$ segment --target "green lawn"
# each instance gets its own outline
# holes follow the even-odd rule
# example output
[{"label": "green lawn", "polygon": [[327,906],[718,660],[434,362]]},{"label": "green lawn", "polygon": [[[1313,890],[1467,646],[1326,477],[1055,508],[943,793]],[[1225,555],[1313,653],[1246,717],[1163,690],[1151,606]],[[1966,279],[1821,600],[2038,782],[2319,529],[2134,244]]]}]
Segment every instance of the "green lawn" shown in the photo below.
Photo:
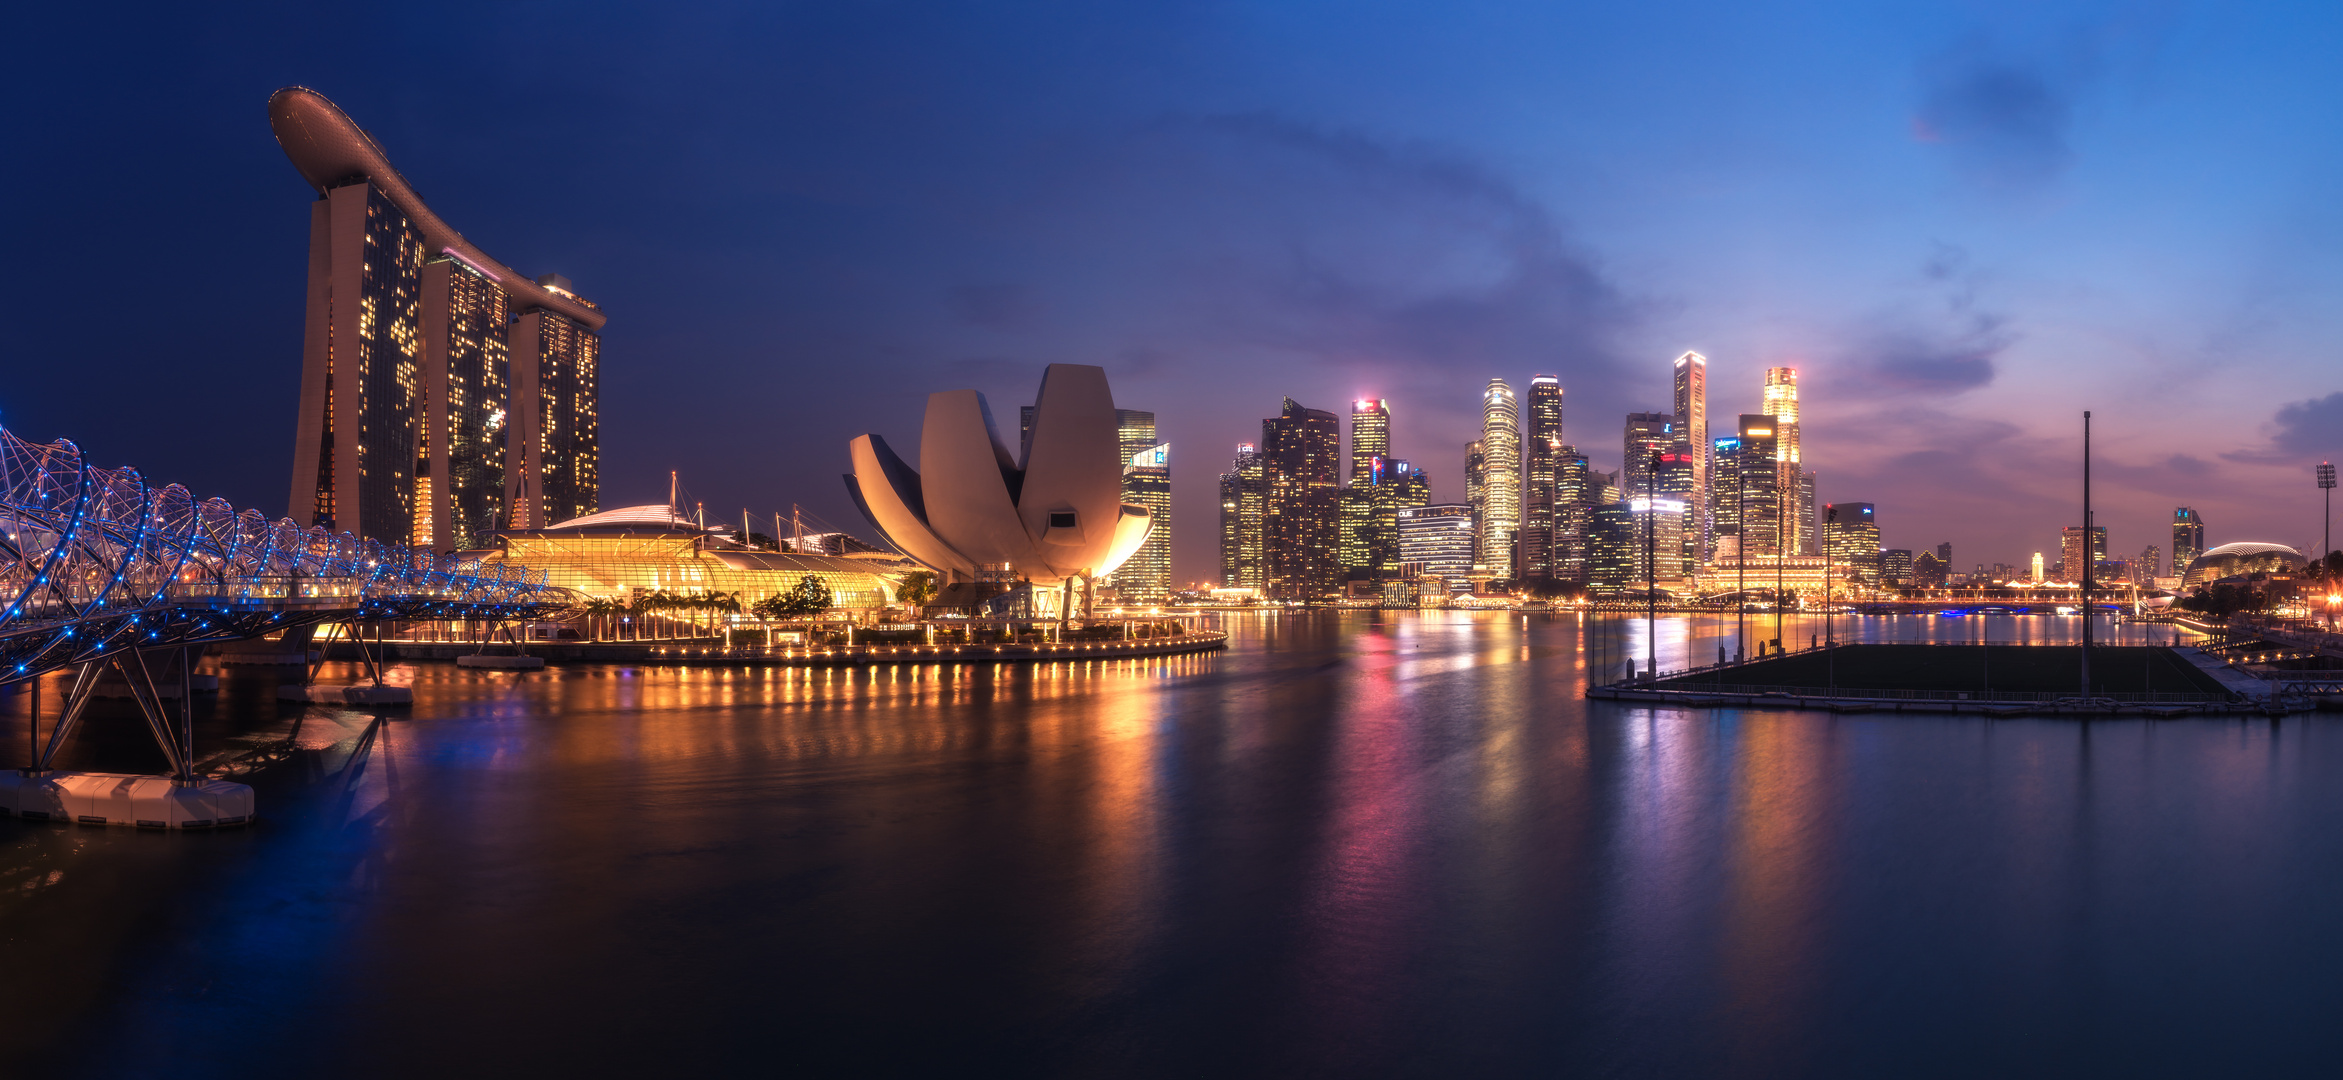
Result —
[{"label": "green lawn", "polygon": [[[1664,688],[1691,689],[1720,684],[1805,688],[1894,689],[1940,692],[2075,692],[2080,691],[2079,646],[1865,644],[1756,662],[1736,668],[1661,681]],[[2093,692],[2222,693],[2220,684],[2166,647],[2096,646],[2091,650]]]}]

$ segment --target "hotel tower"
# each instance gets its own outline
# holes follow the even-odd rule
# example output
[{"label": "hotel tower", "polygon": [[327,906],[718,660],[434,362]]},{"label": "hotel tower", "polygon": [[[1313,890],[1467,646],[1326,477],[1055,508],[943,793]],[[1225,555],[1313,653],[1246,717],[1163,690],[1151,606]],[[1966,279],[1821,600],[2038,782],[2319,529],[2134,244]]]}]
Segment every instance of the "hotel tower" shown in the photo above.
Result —
[{"label": "hotel tower", "polygon": [[432,213],[371,137],[329,100],[306,88],[288,87],[269,98],[269,119],[280,146],[313,190],[297,437],[288,513],[295,520],[440,551],[482,547],[499,527],[540,527],[598,511],[598,335],[607,317],[556,274],[530,279],[489,257]]}]

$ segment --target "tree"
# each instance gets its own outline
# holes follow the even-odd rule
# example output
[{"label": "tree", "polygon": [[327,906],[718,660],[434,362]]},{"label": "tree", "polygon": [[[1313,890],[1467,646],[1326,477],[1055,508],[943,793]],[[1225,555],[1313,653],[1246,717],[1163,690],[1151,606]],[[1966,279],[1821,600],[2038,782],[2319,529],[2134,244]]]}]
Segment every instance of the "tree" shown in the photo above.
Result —
[{"label": "tree", "polygon": [[830,607],[830,591],[816,576],[808,574],[790,590],[767,597],[753,607],[754,612],[768,618],[800,618],[818,616]]},{"label": "tree", "polygon": [[923,606],[934,599],[938,593],[937,577],[933,571],[919,570],[906,574],[896,591],[895,600],[913,606]]}]

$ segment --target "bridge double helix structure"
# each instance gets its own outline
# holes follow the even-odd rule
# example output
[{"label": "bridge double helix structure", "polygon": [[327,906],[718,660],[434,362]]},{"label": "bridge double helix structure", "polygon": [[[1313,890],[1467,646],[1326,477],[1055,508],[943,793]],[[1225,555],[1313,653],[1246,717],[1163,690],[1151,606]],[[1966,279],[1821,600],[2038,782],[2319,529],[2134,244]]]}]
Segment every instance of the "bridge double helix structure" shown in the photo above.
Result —
[{"label": "bridge double helix structure", "polygon": [[[575,597],[520,567],[438,554],[237,509],[220,498],[197,501],[182,485],[151,486],[135,468],[96,466],[69,440],[34,444],[0,428],[0,687],[63,669],[79,669],[45,749],[39,749],[23,784],[48,776],[48,766],[109,670],[126,683],[181,786],[201,784],[194,770],[190,672],[201,647],[280,634],[305,649],[311,628],[327,623],[358,624],[413,619],[500,622],[548,615],[574,605]],[[179,716],[173,718],[165,703],[171,674],[178,675]],[[29,799],[12,786],[0,803]],[[40,817],[29,801],[17,811]],[[168,660],[158,667],[148,657],[158,652]]]}]

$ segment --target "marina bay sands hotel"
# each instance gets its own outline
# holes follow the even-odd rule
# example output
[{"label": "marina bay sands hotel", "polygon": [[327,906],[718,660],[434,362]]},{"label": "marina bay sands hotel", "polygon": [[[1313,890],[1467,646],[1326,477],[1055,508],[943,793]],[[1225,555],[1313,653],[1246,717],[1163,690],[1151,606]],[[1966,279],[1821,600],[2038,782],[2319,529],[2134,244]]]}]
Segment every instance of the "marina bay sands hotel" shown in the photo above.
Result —
[{"label": "marina bay sands hotel", "polygon": [[598,336],[607,316],[558,274],[529,278],[491,258],[433,214],[370,136],[328,99],[306,88],[290,87],[271,95],[268,112],[278,143],[319,197],[312,203],[299,413],[288,517],[373,538],[439,551],[481,548],[499,528],[540,528],[598,511]]}]

